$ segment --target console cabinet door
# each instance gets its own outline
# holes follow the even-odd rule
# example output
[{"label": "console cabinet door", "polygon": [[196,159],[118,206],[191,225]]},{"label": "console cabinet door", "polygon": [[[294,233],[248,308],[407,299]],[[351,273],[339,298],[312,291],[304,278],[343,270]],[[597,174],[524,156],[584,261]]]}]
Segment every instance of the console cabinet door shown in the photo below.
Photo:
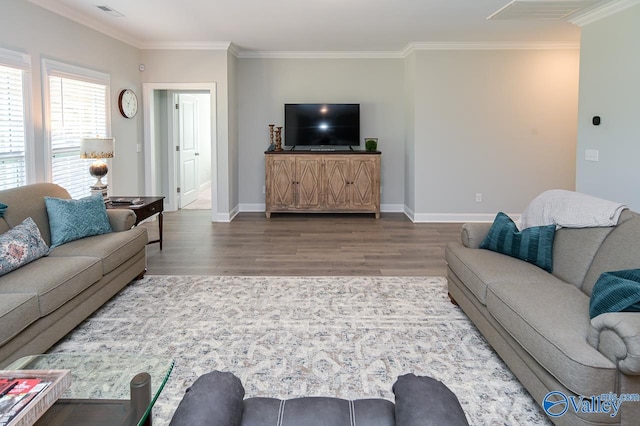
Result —
[{"label": "console cabinet door", "polygon": [[330,209],[348,209],[350,204],[349,189],[350,164],[348,158],[334,156],[325,158],[325,177],[324,182],[325,186],[324,190],[326,201],[326,206]]},{"label": "console cabinet door", "polygon": [[350,207],[357,209],[375,207],[377,203],[377,199],[376,194],[379,194],[377,180],[379,174],[376,164],[377,157],[364,159],[358,158],[350,158],[350,179],[349,183],[350,195]]},{"label": "console cabinet door", "polygon": [[321,207],[321,184],[320,186],[321,159],[306,155],[295,158],[295,191],[296,207],[303,209],[312,209]]},{"label": "console cabinet door", "polygon": [[268,210],[282,208],[291,208],[295,207],[295,158],[288,156],[267,156],[267,183],[268,193],[266,194]]}]

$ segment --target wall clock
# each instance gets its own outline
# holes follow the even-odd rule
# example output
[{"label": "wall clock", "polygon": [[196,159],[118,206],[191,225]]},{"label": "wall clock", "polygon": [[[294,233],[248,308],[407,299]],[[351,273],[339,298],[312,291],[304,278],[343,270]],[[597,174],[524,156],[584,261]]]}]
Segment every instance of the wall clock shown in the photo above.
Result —
[{"label": "wall clock", "polygon": [[126,89],[121,91],[118,99],[118,104],[120,112],[123,116],[127,118],[131,118],[135,116],[137,112],[138,107],[138,103],[137,98],[134,92],[130,89]]}]

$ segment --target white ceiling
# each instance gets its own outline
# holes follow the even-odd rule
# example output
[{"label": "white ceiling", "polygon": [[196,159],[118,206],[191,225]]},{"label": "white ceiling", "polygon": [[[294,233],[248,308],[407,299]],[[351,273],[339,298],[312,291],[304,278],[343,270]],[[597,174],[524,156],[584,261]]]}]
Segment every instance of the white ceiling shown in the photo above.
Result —
[{"label": "white ceiling", "polygon": [[[27,0],[33,3],[140,48],[196,47],[209,48],[230,41],[238,51],[297,52],[398,52],[411,43],[512,43],[575,44],[579,42],[580,30],[578,26],[563,19],[542,19],[488,20],[487,18],[508,4],[508,0],[218,0]],[[634,0],[600,0],[583,11],[611,8],[614,3],[638,2]],[[121,17],[111,16],[97,8],[104,4],[125,15]]]}]

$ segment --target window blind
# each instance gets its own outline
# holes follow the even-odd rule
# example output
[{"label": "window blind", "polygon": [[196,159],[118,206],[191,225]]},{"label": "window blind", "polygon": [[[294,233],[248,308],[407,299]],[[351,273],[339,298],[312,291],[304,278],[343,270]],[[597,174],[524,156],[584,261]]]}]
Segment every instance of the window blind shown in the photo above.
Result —
[{"label": "window blind", "polygon": [[23,81],[23,70],[0,65],[0,189],[6,189],[26,185],[25,134],[25,123]]},{"label": "window blind", "polygon": [[[74,199],[90,195],[90,186],[94,184],[96,179],[90,176],[89,169],[92,160],[80,159],[79,153],[81,137],[107,137],[107,101],[108,85],[96,83],[65,77],[50,75],[49,80],[49,89],[50,115],[49,119],[52,181],[66,189]],[[104,177],[103,182],[108,180]]]}]

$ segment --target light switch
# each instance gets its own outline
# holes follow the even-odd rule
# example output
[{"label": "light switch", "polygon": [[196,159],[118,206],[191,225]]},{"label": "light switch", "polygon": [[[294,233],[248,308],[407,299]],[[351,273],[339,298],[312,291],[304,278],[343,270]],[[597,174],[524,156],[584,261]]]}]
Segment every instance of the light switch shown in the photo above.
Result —
[{"label": "light switch", "polygon": [[599,150],[587,149],[585,151],[585,160],[588,161],[598,162],[599,160]]},{"label": "light switch", "polygon": [[137,150],[138,154],[140,152],[142,152],[142,144],[137,144]]}]

